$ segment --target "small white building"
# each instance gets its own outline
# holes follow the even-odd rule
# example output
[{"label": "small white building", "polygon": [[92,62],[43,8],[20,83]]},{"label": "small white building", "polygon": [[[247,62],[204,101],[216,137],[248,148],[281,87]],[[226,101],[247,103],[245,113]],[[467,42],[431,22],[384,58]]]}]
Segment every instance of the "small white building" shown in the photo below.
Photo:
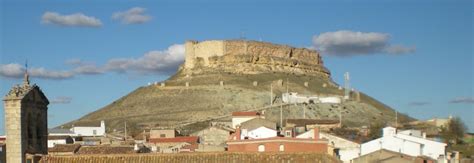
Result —
[{"label": "small white building", "polygon": [[[346,139],[338,136],[323,132],[319,132],[319,137],[322,139],[327,139],[329,143],[327,144],[331,147],[338,150],[338,153],[336,153],[339,157],[339,159],[346,163],[350,162],[353,159],[359,157],[360,149],[360,144]],[[314,129],[312,129],[308,131],[297,136],[295,137],[298,138],[307,138],[312,139],[314,136]]]},{"label": "small white building", "polygon": [[248,121],[252,119],[260,117],[260,114],[257,112],[233,112],[232,115],[232,128],[234,128],[235,129],[237,125],[239,125],[244,122]]},{"label": "small white building", "polygon": [[241,125],[241,140],[246,139],[258,139],[265,138],[276,137],[277,135],[276,123],[260,118],[254,118],[254,119],[244,122]]},{"label": "small white building", "polygon": [[105,122],[103,121],[101,121],[100,126],[73,126],[70,130],[76,134],[74,135],[81,136],[105,136]]},{"label": "small white building", "polygon": [[258,139],[265,138],[276,137],[277,135],[277,131],[274,129],[269,128],[263,126],[253,129],[244,129],[240,130],[242,131],[241,135],[241,139]]},{"label": "small white building", "polygon": [[48,140],[47,145],[48,143],[48,148],[53,148],[55,145],[60,144],[73,144],[74,142],[73,138],[70,136],[48,136]]},{"label": "small white building", "polygon": [[303,103],[321,103],[336,104],[340,104],[342,101],[342,97],[338,96],[325,96],[305,95],[298,95],[298,93],[294,92],[290,92],[292,93],[283,93],[282,96],[282,101],[285,103],[294,103],[298,104]]},{"label": "small white building", "polygon": [[361,144],[361,156],[383,149],[404,154],[411,156],[426,156],[436,160],[441,157],[445,157],[445,152],[446,144],[430,140],[425,138],[424,134],[420,134],[420,132],[415,132],[415,130],[410,130],[404,131],[397,133],[396,128],[390,127],[383,128],[383,137]]}]

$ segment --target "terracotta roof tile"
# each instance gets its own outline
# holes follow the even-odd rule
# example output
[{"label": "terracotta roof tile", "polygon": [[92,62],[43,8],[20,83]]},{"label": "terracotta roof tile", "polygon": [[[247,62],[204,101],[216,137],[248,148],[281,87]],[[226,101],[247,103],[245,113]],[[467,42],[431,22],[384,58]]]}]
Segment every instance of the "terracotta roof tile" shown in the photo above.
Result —
[{"label": "terracotta roof tile", "polygon": [[162,138],[150,139],[149,142],[154,143],[172,143],[181,142],[194,143],[198,143],[199,141],[199,137],[197,136],[191,136],[187,137],[183,137],[167,138]]},{"label": "terracotta roof tile", "polygon": [[130,146],[116,146],[118,147],[110,146],[82,146],[77,153],[78,154],[126,154],[137,153],[134,151],[134,147]]},{"label": "terracotta roof tile", "polygon": [[78,151],[78,149],[82,146],[79,144],[56,144],[53,148],[49,148],[48,151],[49,152],[70,152],[74,153]]}]

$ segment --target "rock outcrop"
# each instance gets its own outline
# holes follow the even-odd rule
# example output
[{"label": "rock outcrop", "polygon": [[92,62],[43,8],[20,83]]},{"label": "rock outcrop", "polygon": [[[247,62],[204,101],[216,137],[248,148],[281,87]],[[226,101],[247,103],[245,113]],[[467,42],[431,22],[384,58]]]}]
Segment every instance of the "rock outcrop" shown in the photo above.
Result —
[{"label": "rock outcrop", "polygon": [[317,51],[304,48],[296,48],[284,45],[279,45],[270,43],[244,40],[214,40],[201,42],[193,41],[187,41],[185,45],[186,51],[186,55],[185,64],[181,68],[183,72],[189,75],[194,74],[200,74],[212,71],[216,71],[246,74],[255,74],[273,72],[280,72],[318,76],[325,78],[330,78],[330,72],[324,66],[320,55]]}]

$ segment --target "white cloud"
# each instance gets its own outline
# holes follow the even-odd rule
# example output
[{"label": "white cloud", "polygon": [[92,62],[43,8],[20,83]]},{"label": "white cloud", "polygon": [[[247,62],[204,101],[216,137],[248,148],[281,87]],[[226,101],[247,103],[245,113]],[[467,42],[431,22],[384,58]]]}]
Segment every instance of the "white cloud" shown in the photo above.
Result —
[{"label": "white cloud", "polygon": [[102,22],[98,19],[94,17],[88,16],[85,15],[81,13],[77,13],[69,15],[62,15],[58,13],[54,12],[50,12],[48,11],[43,14],[42,19],[42,23],[49,24],[51,24],[63,26],[68,26],[89,27],[98,27],[102,26]]},{"label": "white cloud", "polygon": [[109,71],[124,72],[152,73],[164,72],[167,73],[176,69],[184,60],[185,50],[184,45],[180,44],[176,44],[171,46],[167,50],[161,51],[151,51],[138,58],[118,58],[109,60],[105,65],[105,69]]},{"label": "white cloud", "polygon": [[83,65],[79,65],[75,68],[74,69],[73,71],[78,74],[92,75],[96,74],[100,74],[104,73],[104,72],[103,68],[97,67],[96,65],[92,64],[85,64]]},{"label": "white cloud", "polygon": [[[56,80],[73,78],[77,75],[92,75],[103,74],[108,72],[131,73],[143,74],[158,73],[163,73],[167,74],[175,72],[180,64],[184,62],[185,52],[184,44],[176,44],[171,46],[170,46],[165,50],[159,51],[157,50],[148,52],[137,58],[113,58],[108,60],[106,64],[102,66],[98,66],[92,62],[85,62],[79,59],[71,59],[66,61],[65,64],[72,66],[72,70],[58,71],[60,70],[49,70],[41,67],[39,68],[28,68],[28,72],[30,76],[35,78],[50,79]],[[23,78],[24,72],[24,68],[21,64],[14,63],[8,64],[0,64],[0,76],[7,78]]]},{"label": "white cloud", "polygon": [[359,32],[344,30],[339,31],[322,33],[318,35],[313,36],[313,44],[314,48],[320,51],[324,54],[330,55],[341,56],[365,55],[372,54],[381,53],[398,54],[414,52],[415,48],[413,47],[406,47],[399,45],[391,45],[389,41],[390,35],[385,33],[369,32]]},{"label": "white cloud", "polygon": [[119,20],[124,24],[141,24],[150,21],[152,17],[148,15],[145,14],[146,9],[144,8],[138,7],[134,7],[126,11],[121,12],[117,12],[112,15],[112,18],[115,20]]},{"label": "white cloud", "polygon": [[53,99],[50,100],[50,103],[55,104],[67,104],[71,103],[72,99],[72,97],[62,96],[58,96],[60,97],[57,97]]},{"label": "white cloud", "polygon": [[470,104],[474,104],[474,97],[458,97],[450,101],[450,103],[461,103]]},{"label": "white cloud", "polygon": [[[40,67],[42,68],[29,68],[28,71],[29,75],[32,77],[47,79],[66,79],[74,77],[74,73],[67,71],[60,71],[48,70],[44,68]],[[22,65],[15,63],[11,63],[9,64],[0,64],[0,76],[10,78],[22,78],[24,74],[24,69]]]},{"label": "white cloud", "polygon": [[24,72],[24,70],[22,66],[18,64],[12,63],[8,64],[4,64],[0,65],[0,74],[2,77],[15,78],[21,78],[23,76]]}]

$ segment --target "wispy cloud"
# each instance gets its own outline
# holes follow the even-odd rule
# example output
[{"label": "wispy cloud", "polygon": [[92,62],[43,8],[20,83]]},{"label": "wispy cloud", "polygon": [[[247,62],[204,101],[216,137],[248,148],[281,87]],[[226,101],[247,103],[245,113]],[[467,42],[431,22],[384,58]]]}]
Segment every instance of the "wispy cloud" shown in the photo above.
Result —
[{"label": "wispy cloud", "polygon": [[[39,68],[29,68],[28,71],[30,76],[33,77],[45,79],[53,79],[57,80],[64,79],[68,79],[74,77],[74,73],[67,71],[63,71],[49,70],[41,67]],[[22,78],[24,74],[25,70],[22,66],[22,65],[15,63],[12,63],[8,64],[0,64],[0,76],[10,78]]]},{"label": "wispy cloud", "polygon": [[140,24],[145,23],[151,20],[152,16],[148,15],[145,14],[146,10],[145,8],[138,7],[134,7],[126,11],[117,12],[112,15],[112,18],[115,20],[119,20],[124,24]]},{"label": "wispy cloud", "polygon": [[[169,74],[175,72],[180,64],[184,62],[185,49],[183,44],[170,45],[166,50],[156,50],[148,52],[139,57],[125,58],[114,58],[110,59],[103,65],[99,66],[92,62],[88,62],[77,59],[71,59],[64,62],[73,68],[69,70],[50,70],[41,67],[39,68],[33,67],[28,69],[30,76],[45,79],[54,79],[56,80],[73,78],[78,75],[96,75],[110,72],[127,73],[132,73],[140,75],[156,73],[154,74]],[[25,70],[22,65],[15,63],[8,64],[0,64],[0,76],[7,78],[22,78]]]},{"label": "wispy cloud", "polygon": [[50,100],[50,103],[55,104],[67,104],[71,103],[72,99],[72,97],[64,96],[60,96],[58,97],[57,97],[53,99]]},{"label": "wispy cloud", "polygon": [[449,103],[461,103],[470,104],[474,104],[474,97],[458,97],[454,99],[453,98],[450,102],[449,100]]},{"label": "wispy cloud", "polygon": [[415,101],[416,102],[412,102],[408,103],[408,106],[414,106],[412,107],[420,106],[424,106],[432,104],[429,102]]},{"label": "wispy cloud", "polygon": [[381,53],[394,54],[400,54],[411,53],[415,51],[416,47],[408,47],[400,45],[392,45],[389,41],[390,35],[386,33],[370,32],[361,32],[345,30],[341,30],[339,31],[322,33],[318,35],[313,36],[313,47],[321,52],[326,55],[331,55],[344,57],[358,55],[383,54]]},{"label": "wispy cloud", "polygon": [[161,72],[168,73],[171,71],[176,70],[179,65],[184,61],[185,50],[184,45],[180,44],[176,44],[171,46],[166,50],[160,51],[151,51],[138,58],[118,58],[110,59],[104,66],[105,70],[109,71],[122,72],[120,73],[127,72],[135,72],[143,74]]},{"label": "wispy cloud", "polygon": [[76,13],[68,15],[62,15],[58,13],[48,11],[44,13],[42,17],[41,22],[45,24],[52,24],[61,26],[80,27],[100,27],[102,26],[102,22],[97,18],[90,16],[85,15],[82,13]]}]

